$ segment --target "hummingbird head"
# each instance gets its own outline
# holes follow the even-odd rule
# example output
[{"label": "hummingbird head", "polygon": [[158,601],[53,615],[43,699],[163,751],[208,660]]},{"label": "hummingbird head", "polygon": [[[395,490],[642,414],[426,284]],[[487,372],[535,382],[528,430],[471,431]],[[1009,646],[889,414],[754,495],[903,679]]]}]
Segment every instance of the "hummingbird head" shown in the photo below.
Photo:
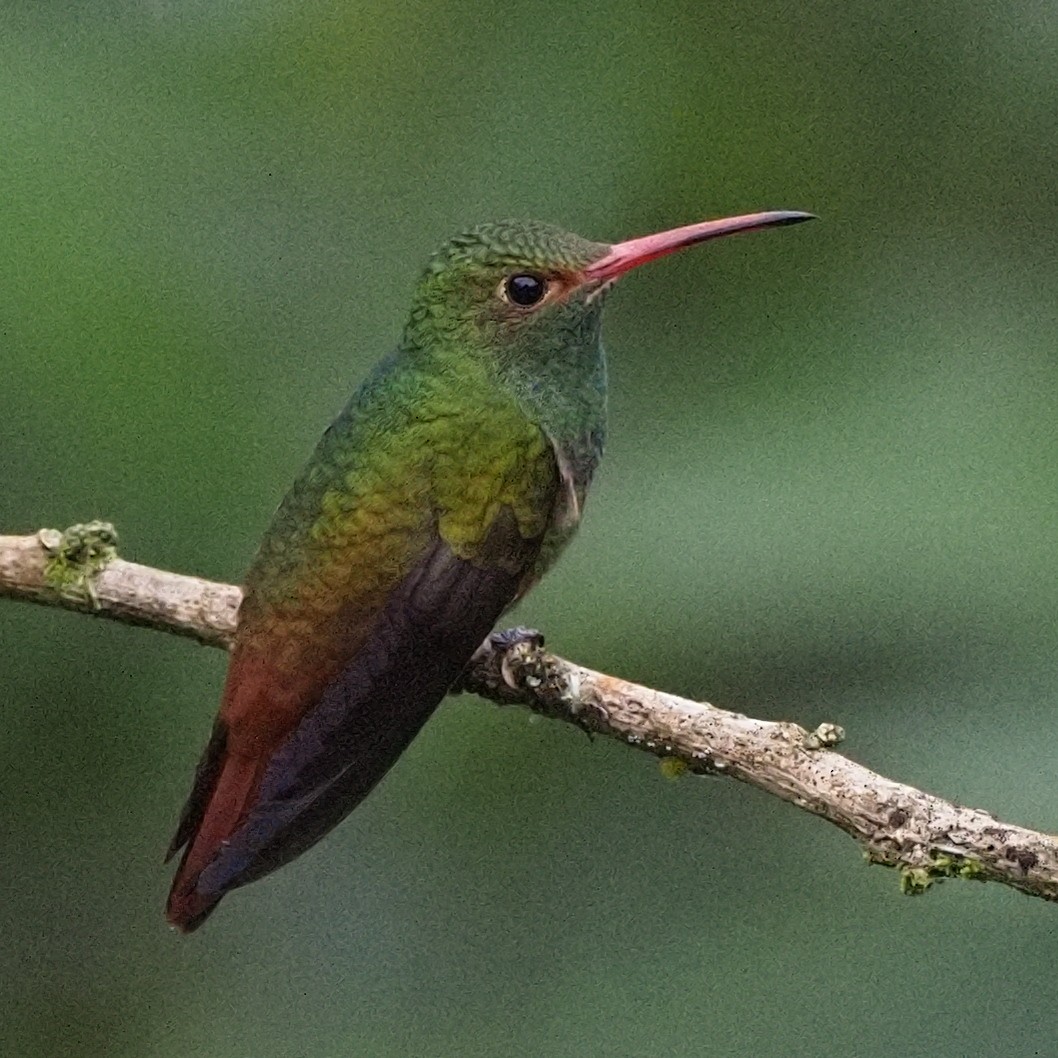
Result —
[{"label": "hummingbird head", "polygon": [[603,296],[617,278],[634,267],[688,246],[729,234],[813,219],[810,213],[772,211],[703,222],[611,245],[592,241],[539,222],[504,221],[484,224],[453,238],[430,259],[416,290],[403,345],[421,349],[439,341],[463,350],[522,362],[556,355],[575,356],[581,351],[591,354],[597,348]]},{"label": "hummingbird head", "polygon": [[599,284],[585,283],[584,270],[610,248],[539,222],[503,221],[481,225],[454,237],[431,258],[416,289],[408,330],[416,345],[431,341],[453,341],[466,351],[480,350],[504,357],[528,353],[527,346],[548,346],[564,334],[597,328],[600,306],[591,299]]}]

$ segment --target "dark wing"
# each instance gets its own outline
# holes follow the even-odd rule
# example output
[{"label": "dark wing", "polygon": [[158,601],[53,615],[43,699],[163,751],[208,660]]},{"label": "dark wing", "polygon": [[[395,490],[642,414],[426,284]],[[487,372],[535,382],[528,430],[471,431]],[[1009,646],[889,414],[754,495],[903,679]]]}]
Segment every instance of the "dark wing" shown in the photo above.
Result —
[{"label": "dark wing", "polygon": [[189,931],[201,923],[227,891],[257,879],[296,857],[330,831],[368,794],[413,739],[516,594],[525,575],[534,565],[542,540],[522,538],[511,510],[503,507],[472,561],[460,557],[439,537],[389,597],[365,643],[270,759],[256,782],[252,802],[241,821],[205,867],[189,878],[179,870],[170,900],[170,919]]}]

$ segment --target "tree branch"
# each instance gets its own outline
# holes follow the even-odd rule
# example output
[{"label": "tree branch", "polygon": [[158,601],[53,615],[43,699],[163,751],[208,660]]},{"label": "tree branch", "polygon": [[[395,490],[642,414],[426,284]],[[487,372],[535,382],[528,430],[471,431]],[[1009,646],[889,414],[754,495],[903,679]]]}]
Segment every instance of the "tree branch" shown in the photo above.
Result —
[{"label": "tree branch", "polygon": [[[841,729],[827,724],[810,733],[794,723],[761,721],[637,685],[578,666],[543,650],[539,641],[500,634],[478,653],[461,680],[461,687],[499,703],[523,705],[536,712],[624,742],[661,758],[669,775],[685,771],[729,775],[835,824],[861,844],[868,861],[900,868],[902,890],[918,894],[945,877],[959,877],[1000,882],[1030,895],[1058,901],[1058,839],[999,821],[985,812],[960,806],[879,775],[828,748],[842,739]],[[235,630],[240,588],[124,562],[116,557],[116,535],[108,523],[91,523],[65,531],[43,530],[34,536],[0,536],[0,596],[60,607],[191,637],[207,645],[229,647]]]}]

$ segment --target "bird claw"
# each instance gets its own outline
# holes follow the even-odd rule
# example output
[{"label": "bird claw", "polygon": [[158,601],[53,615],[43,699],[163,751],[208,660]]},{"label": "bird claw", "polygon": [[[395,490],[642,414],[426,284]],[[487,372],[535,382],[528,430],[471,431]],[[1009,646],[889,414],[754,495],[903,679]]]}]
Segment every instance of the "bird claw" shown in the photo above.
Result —
[{"label": "bird claw", "polygon": [[[523,626],[518,626],[491,633],[479,650],[499,654],[499,671],[505,685],[513,691],[519,689],[519,682],[511,665],[515,648],[522,647],[529,650],[542,648],[544,644],[544,635],[537,630]],[[520,658],[524,658],[524,651],[518,651]]]},{"label": "bird claw", "polygon": [[513,691],[518,689],[518,684],[509,662],[511,653],[517,647],[524,647],[528,649],[541,649],[544,645],[545,639],[543,634],[537,630],[523,626],[518,626],[491,633],[474,653],[460,677],[450,689],[450,693],[459,693],[466,689],[466,675],[480,664],[490,661],[499,671],[505,685]]}]

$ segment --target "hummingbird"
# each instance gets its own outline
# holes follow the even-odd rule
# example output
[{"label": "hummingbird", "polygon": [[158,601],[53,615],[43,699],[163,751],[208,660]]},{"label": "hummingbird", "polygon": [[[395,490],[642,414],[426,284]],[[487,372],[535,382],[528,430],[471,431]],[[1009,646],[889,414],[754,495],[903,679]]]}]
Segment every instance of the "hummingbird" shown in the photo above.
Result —
[{"label": "hummingbird", "polygon": [[290,862],[329,832],[369,794],[424,725],[503,613],[521,599],[554,562],[577,529],[605,440],[607,379],[599,328],[606,293],[621,275],[646,262],[716,237],[810,220],[808,212],[770,211],[706,221],[613,244],[594,242],[541,223],[508,221],[482,225],[453,238],[430,259],[413,294],[410,312],[396,351],[381,361],[331,424],[275,513],[247,575],[222,701],[166,858],[184,849],[166,906],[169,922],[187,933],[201,925],[225,894]]}]

